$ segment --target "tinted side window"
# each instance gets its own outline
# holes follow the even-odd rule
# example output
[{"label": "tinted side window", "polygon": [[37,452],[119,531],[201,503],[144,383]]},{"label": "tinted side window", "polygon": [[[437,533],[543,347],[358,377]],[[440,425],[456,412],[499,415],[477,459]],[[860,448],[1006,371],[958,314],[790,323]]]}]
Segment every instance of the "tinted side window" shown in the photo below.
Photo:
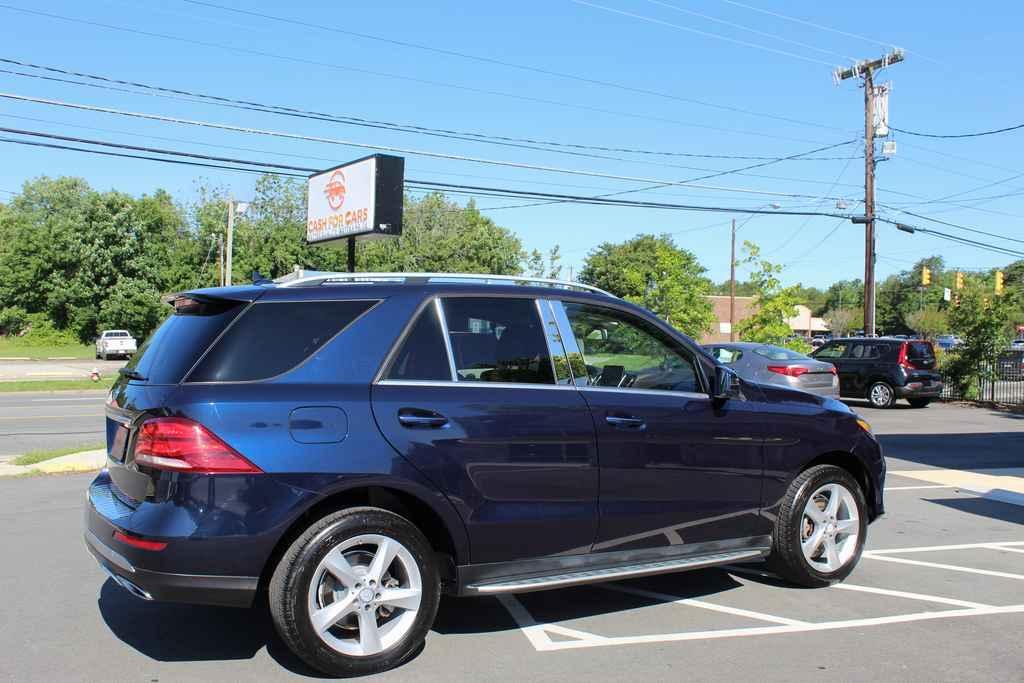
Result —
[{"label": "tinted side window", "polygon": [[374,305],[375,301],[331,301],[327,302],[277,302],[255,304],[224,334],[188,377],[188,382],[249,381],[266,379],[290,370],[313,354],[360,315]]},{"label": "tinted side window", "polygon": [[504,382],[547,384],[555,384],[551,360],[535,301],[525,298],[445,298],[443,306],[459,381]]},{"label": "tinted side window", "polygon": [[425,380],[452,381],[447,353],[444,344],[442,331],[435,306],[431,303],[419,315],[392,361],[385,378],[393,380]]},{"label": "tinted side window", "polygon": [[656,327],[640,319],[613,309],[566,302],[565,309],[586,364],[590,386],[663,390],[668,391],[702,392],[692,355]]},{"label": "tinted side window", "polygon": [[720,347],[715,347],[711,349],[711,354],[719,363],[726,364],[733,364],[742,358],[743,352],[738,349],[731,349]]},{"label": "tinted side window", "polygon": [[830,343],[822,347],[817,352],[812,355],[816,358],[823,359],[834,359],[842,357],[847,347],[846,343]]}]

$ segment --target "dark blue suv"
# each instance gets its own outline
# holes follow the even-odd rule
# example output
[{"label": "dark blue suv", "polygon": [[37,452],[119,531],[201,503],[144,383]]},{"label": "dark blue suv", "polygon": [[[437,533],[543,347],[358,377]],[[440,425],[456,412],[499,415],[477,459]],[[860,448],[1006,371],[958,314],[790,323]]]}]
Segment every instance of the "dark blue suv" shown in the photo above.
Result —
[{"label": "dark blue suv", "polygon": [[653,314],[603,292],[572,283],[483,276],[412,274],[316,274],[285,283],[199,290],[175,298],[174,311],[125,367],[106,404],[108,465],[89,487],[85,536],[89,549],[117,583],[140,598],[245,607],[266,599],[281,638],[310,665],[333,674],[370,673],[400,664],[420,646],[432,624],[441,595],[469,596],[531,591],[767,558],[773,571],[800,585],[819,586],[843,579],[859,559],[869,523],[883,512],[884,459],[867,423],[841,403],[795,390],[746,383]]}]

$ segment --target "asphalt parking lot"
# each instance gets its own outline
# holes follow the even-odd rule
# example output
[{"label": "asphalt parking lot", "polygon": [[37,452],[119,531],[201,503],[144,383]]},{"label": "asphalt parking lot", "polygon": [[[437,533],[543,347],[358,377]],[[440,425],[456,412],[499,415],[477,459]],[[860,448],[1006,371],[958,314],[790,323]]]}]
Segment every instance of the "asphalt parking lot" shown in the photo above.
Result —
[{"label": "asphalt parking lot", "polygon": [[[866,554],[845,584],[813,591],[781,584],[756,565],[709,570],[504,598],[446,599],[424,650],[405,666],[374,679],[432,681],[460,679],[517,680],[806,680],[1020,680],[1024,664],[1019,635],[1024,626],[1024,415],[946,405],[884,411],[854,405],[878,432],[888,455],[887,516],[870,528]],[[81,542],[82,493],[90,477],[78,475],[0,481],[0,520],[4,525],[6,570],[0,578],[5,607],[0,633],[0,678],[7,680],[158,681],[209,680],[286,680],[316,675],[290,655],[275,636],[264,612],[144,603],[107,581]]]}]

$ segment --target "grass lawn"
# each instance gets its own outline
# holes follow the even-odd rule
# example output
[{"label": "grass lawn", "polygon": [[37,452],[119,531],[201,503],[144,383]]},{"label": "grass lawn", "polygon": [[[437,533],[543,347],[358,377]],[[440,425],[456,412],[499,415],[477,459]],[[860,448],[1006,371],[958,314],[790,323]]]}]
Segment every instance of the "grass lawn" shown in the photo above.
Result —
[{"label": "grass lawn", "polygon": [[38,345],[19,338],[0,337],[0,358],[7,357],[26,357],[32,359],[43,359],[55,357],[72,357],[78,359],[91,359],[95,357],[94,345],[82,344]]},{"label": "grass lawn", "polygon": [[106,446],[101,443],[87,443],[81,445],[57,449],[47,450],[31,451],[12,460],[12,464],[22,466],[32,465],[55,458],[83,451],[100,449]]},{"label": "grass lawn", "polygon": [[107,377],[96,382],[86,379],[48,380],[28,380],[0,381],[0,393],[11,392],[46,391],[79,390],[109,390],[115,378]]}]

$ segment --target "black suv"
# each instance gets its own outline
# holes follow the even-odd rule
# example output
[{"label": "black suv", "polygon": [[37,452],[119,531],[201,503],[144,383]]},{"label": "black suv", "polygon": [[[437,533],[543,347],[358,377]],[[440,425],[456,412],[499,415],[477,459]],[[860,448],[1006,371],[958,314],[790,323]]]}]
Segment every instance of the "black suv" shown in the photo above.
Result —
[{"label": "black suv", "polygon": [[922,408],[941,395],[943,387],[939,373],[935,370],[936,360],[932,344],[928,341],[891,338],[847,338],[833,340],[810,354],[816,359],[833,363],[839,375],[841,397],[866,398],[874,408],[892,407],[898,398],[906,398],[913,408]]}]

